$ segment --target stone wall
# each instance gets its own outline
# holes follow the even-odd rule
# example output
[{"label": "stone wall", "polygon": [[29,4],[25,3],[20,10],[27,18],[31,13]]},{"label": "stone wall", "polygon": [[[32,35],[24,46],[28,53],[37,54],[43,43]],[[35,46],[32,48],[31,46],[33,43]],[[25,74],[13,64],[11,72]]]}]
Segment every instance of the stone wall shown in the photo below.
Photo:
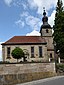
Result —
[{"label": "stone wall", "polygon": [[0,67],[0,85],[11,85],[16,83],[20,83],[30,81],[40,79],[46,77],[54,76],[55,72],[55,64],[53,63],[29,63],[25,64],[1,64]]}]

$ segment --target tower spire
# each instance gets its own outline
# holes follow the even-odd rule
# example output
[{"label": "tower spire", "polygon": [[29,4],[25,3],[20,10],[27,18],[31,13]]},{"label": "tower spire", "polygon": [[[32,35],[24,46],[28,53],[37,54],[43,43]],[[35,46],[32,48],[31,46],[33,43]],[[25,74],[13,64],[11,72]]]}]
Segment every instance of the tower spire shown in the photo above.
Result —
[{"label": "tower spire", "polygon": [[45,7],[43,7],[44,13],[43,11],[43,16],[45,17],[42,18],[43,24],[47,24],[48,22],[48,17],[46,16]]},{"label": "tower spire", "polygon": [[44,16],[46,16],[45,7],[43,7],[44,12],[43,13]]}]

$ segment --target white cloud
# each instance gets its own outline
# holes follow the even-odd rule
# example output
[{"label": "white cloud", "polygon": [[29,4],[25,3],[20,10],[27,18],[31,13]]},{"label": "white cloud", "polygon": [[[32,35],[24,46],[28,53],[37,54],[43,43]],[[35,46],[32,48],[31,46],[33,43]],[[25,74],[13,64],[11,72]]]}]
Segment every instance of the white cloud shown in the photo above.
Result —
[{"label": "white cloud", "polygon": [[30,26],[33,30],[38,30],[40,26],[41,22],[42,21],[38,18],[30,15],[26,17],[26,24]]},{"label": "white cloud", "polygon": [[5,4],[9,6],[10,6],[13,0],[4,0]]},{"label": "white cloud", "polygon": [[[29,5],[31,9],[34,9],[35,5],[37,8],[37,13],[42,15],[43,13],[43,8],[44,6],[48,15],[48,11],[52,8],[54,7],[55,9],[57,2],[57,0],[28,0]],[[49,23],[52,27],[54,24],[55,14],[55,10],[54,9],[50,17],[49,18]],[[40,21],[40,23],[41,23],[41,22]]]},{"label": "white cloud", "polygon": [[20,19],[15,22],[15,24],[19,26],[21,28],[23,28],[25,25],[25,20],[24,22],[23,17],[28,17],[29,15],[29,13],[28,12],[24,12],[20,14]]},{"label": "white cloud", "polygon": [[[38,11],[37,12],[41,14],[44,6],[46,9],[47,10],[48,10],[53,7],[57,7],[56,6],[58,0],[27,0],[28,4],[24,2],[24,4],[22,0],[5,0],[3,1],[7,4],[6,5],[10,6],[11,3],[15,5],[16,6],[21,6],[21,4],[24,8],[25,10],[28,6],[33,9],[38,8]],[[63,4],[64,6],[64,0],[62,0]]]},{"label": "white cloud", "polygon": [[26,9],[27,9],[27,5],[23,3],[22,4],[23,8]]},{"label": "white cloud", "polygon": [[22,17],[26,17],[30,15],[29,14],[28,12],[24,12],[20,14],[21,19]]},{"label": "white cloud", "polygon": [[50,10],[50,8],[56,7],[57,1],[58,0],[28,0],[28,2],[30,6],[30,7],[34,9],[35,6],[38,8],[37,13],[42,14],[43,7],[47,8],[46,9],[46,10]]},{"label": "white cloud", "polygon": [[53,28],[55,17],[55,15],[56,11],[54,10],[49,18],[49,23]]},{"label": "white cloud", "polygon": [[25,24],[24,21],[20,20],[19,20],[15,22],[20,28],[23,28]]},{"label": "white cloud", "polygon": [[[17,0],[5,0],[5,1],[9,1],[8,3],[11,3],[12,1],[14,1],[17,5],[21,6],[22,4],[23,7],[25,12],[26,11],[26,12],[21,13],[20,18],[18,21],[16,21],[16,24],[20,27],[21,27],[21,28],[24,27],[25,24],[29,25],[31,29],[36,30],[40,29],[40,27],[42,22],[41,21],[40,18],[37,17],[34,17],[34,16],[29,14],[29,11],[26,10],[27,8],[29,9],[30,8],[33,9],[37,8],[37,11],[34,12],[37,12],[37,13],[42,15],[43,14],[43,7],[45,7],[47,13],[48,14],[48,11],[50,11],[50,9],[54,7],[55,9],[58,0],[27,0],[26,4],[25,2],[22,2],[22,0],[19,0],[17,1]],[[54,18],[55,18],[55,10],[54,9],[50,17],[49,17],[49,23],[52,27],[54,23]],[[64,0],[62,0],[64,4]],[[27,2],[29,2],[27,3]],[[28,7],[30,7],[28,8]],[[22,3],[21,3],[22,2]]]},{"label": "white cloud", "polygon": [[[41,23],[41,22],[40,18],[35,17],[29,14],[29,12],[22,12],[24,13],[20,14],[20,19],[14,23],[18,24],[16,25],[20,25],[18,26],[22,28],[22,26],[23,28],[25,24],[29,26],[31,26],[29,27],[33,30],[37,30],[40,29]],[[24,17],[24,21],[23,19]],[[23,21],[22,22],[22,20],[23,20]]]},{"label": "white cloud", "polygon": [[40,36],[40,33],[38,31],[34,30],[31,32],[26,34],[26,36]]},{"label": "white cloud", "polygon": [[[33,1],[35,0],[27,0],[29,5],[31,9],[33,9],[37,8],[37,4]],[[39,0],[37,0],[37,1],[38,1]]]},{"label": "white cloud", "polygon": [[[37,12],[38,14],[42,14],[44,12],[42,11],[43,9],[44,6],[47,12],[47,15],[49,10],[50,12],[50,9],[54,7],[55,8],[57,4],[57,1],[59,0],[28,0],[29,6],[32,8],[30,9],[34,9],[35,5],[37,8]],[[55,15],[56,11],[54,9],[53,12],[52,11],[50,18],[49,16],[49,20],[48,20],[50,25],[53,26],[54,24]],[[64,4],[64,0],[62,0],[63,2]]]}]

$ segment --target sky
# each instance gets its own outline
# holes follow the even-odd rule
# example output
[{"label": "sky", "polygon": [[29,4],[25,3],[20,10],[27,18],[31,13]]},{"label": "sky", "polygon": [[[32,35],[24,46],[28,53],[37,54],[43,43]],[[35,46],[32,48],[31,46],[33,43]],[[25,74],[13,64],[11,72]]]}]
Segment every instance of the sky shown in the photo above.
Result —
[{"label": "sky", "polygon": [[[6,41],[12,37],[15,36],[40,36],[40,32],[39,34],[41,23],[42,25],[43,10],[43,8],[44,6],[48,17],[48,22],[51,26],[52,28],[54,24],[55,15],[56,11],[55,12],[56,8],[57,0],[0,0],[0,43],[1,45],[1,43]],[[0,60],[2,60],[2,47],[0,44],[0,56]],[[64,0],[62,0],[63,2],[64,4]]]}]

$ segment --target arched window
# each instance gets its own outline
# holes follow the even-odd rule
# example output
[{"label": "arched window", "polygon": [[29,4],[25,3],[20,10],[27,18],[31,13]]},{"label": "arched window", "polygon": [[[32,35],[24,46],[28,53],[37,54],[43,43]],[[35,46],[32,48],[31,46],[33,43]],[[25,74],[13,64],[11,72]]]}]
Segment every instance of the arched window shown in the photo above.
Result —
[{"label": "arched window", "polygon": [[27,49],[23,49],[23,51],[25,55],[26,58],[27,56],[29,60],[29,51]]}]

